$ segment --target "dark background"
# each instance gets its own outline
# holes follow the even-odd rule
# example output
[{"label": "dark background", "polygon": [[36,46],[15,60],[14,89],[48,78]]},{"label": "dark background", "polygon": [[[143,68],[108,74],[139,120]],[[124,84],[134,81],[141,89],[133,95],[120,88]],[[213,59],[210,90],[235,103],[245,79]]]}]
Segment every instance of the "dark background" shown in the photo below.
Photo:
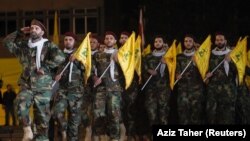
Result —
[{"label": "dark background", "polygon": [[144,12],[144,20],[145,24],[144,27],[146,38],[146,42],[150,43],[152,39],[156,34],[161,34],[165,36],[168,43],[170,43],[173,39],[182,40],[184,35],[188,33],[192,34],[196,37],[198,42],[202,42],[208,34],[214,34],[219,31],[225,33],[231,45],[234,45],[240,36],[250,35],[250,4],[249,0],[179,0],[105,0],[105,30],[112,30],[118,34],[124,30],[130,31],[134,30],[134,31],[138,32],[139,9],[143,6]]}]

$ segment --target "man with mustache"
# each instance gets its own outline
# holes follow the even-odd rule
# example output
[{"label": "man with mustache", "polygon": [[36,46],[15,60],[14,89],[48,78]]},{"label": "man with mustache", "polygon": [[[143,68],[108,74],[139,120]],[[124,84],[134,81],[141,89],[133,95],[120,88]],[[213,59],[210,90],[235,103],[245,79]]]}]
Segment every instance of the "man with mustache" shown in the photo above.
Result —
[{"label": "man with mustache", "polygon": [[179,124],[183,125],[192,124],[200,124],[202,123],[202,119],[201,117],[203,113],[201,112],[204,110],[203,105],[204,93],[203,82],[200,74],[194,62],[192,62],[185,72],[181,75],[180,75],[188,64],[191,61],[196,50],[195,45],[195,40],[193,35],[189,34],[186,34],[184,38],[184,49],[183,53],[178,55],[177,58],[176,71],[177,79],[179,79],[178,83],[177,84],[177,109],[179,117]]},{"label": "man with mustache", "polygon": [[[104,42],[107,47],[103,51],[99,51],[94,54],[92,63],[94,68],[97,68],[93,74],[93,78],[95,83],[96,88],[96,92],[94,97],[93,108],[93,135],[97,137],[98,136],[103,136],[108,132],[110,136],[111,141],[118,141],[120,138],[120,126],[121,112],[120,108],[121,96],[123,89],[120,83],[120,80],[122,75],[121,69],[117,61],[116,55],[118,50],[115,47],[117,40],[116,34],[108,30],[105,34]],[[98,137],[93,139],[96,141],[99,141]],[[107,127],[105,127],[105,121],[107,121]],[[102,78],[99,77],[104,73]],[[106,67],[108,68],[105,74]]]},{"label": "man with mustache", "polygon": [[167,125],[168,123],[169,109],[170,111],[169,105],[170,95],[171,91],[169,83],[169,74],[166,63],[161,63],[158,69],[154,69],[160,64],[158,63],[162,62],[162,58],[165,54],[166,52],[166,48],[164,48],[164,37],[161,35],[157,35],[154,39],[154,48],[153,52],[149,54],[145,57],[144,64],[144,69],[148,75],[152,75],[152,78],[149,82],[145,88],[145,105],[149,120],[149,122],[150,126],[158,124],[163,125]]},{"label": "man with mustache", "polygon": [[[212,51],[211,57],[210,58],[209,69],[209,73],[207,74],[208,80],[207,88],[206,107],[206,112],[208,120],[208,124],[234,124],[235,122],[235,112],[236,94],[236,90],[235,77],[237,73],[236,67],[235,66],[231,60],[229,56],[229,54],[231,51],[227,45],[227,41],[225,35],[222,33],[216,33],[215,38],[215,47]],[[216,66],[220,64],[224,59],[224,61],[213,73],[211,72]]]},{"label": "man with mustache", "polygon": [[[48,130],[50,115],[50,101],[52,94],[51,90],[52,90],[51,84],[52,82],[52,74],[53,70],[57,68],[60,64],[64,62],[65,58],[61,50],[53,43],[47,39],[43,38],[46,34],[46,28],[39,20],[33,19],[31,23],[30,27],[24,27],[10,34],[4,39],[3,43],[6,48],[18,58],[20,63],[22,66],[22,72],[18,82],[20,86],[20,91],[17,96],[15,104],[18,118],[20,122],[23,126],[24,134],[22,141],[29,141],[33,139],[33,133],[31,129],[31,121],[29,113],[30,112],[30,108],[33,104],[34,112],[34,121],[37,127],[37,134],[35,138],[36,141],[48,141]],[[20,40],[15,40],[19,37],[24,34],[29,34],[28,40],[24,39]]]}]

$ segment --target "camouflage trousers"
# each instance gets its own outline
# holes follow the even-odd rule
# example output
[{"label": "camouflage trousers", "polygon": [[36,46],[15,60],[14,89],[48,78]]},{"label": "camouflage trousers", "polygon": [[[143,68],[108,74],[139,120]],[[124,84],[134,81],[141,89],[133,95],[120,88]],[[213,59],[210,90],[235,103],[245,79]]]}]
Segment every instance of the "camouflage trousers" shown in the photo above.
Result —
[{"label": "camouflage trousers", "polygon": [[136,87],[129,87],[127,90],[126,89],[122,95],[122,113],[121,113],[123,121],[125,125],[127,134],[129,136],[134,136],[136,134],[135,123],[136,114],[137,110],[136,111],[136,106],[135,104],[138,93],[138,88]]},{"label": "camouflage trousers", "polygon": [[99,136],[97,135],[102,135],[107,133],[109,134],[111,139],[117,139],[117,141],[120,137],[120,123],[121,111],[120,113],[121,92],[115,91],[110,92],[106,91],[96,92],[94,99],[93,108],[93,134]]},{"label": "camouflage trousers", "polygon": [[170,89],[166,89],[166,85],[165,87],[161,87],[155,88],[151,87],[146,90],[145,105],[149,120],[150,127],[151,126],[156,124],[160,124],[164,125],[168,124],[168,119],[170,108],[169,109],[170,91],[171,93]]},{"label": "camouflage trousers", "polygon": [[94,93],[91,89],[90,87],[85,87],[85,89],[83,97],[83,102],[81,112],[81,122],[82,122],[84,127],[88,127],[91,124],[92,110],[93,97]]},{"label": "camouflage trousers", "polygon": [[241,86],[238,90],[237,98],[236,103],[236,116],[237,122],[238,124],[249,125],[250,123],[250,95],[249,91],[246,86]]},{"label": "camouflage trousers", "polygon": [[209,83],[207,89],[206,104],[206,110],[207,120],[208,124],[235,124],[235,115],[236,93],[237,93],[234,85],[226,85],[218,84],[215,86],[209,86]]},{"label": "camouflage trousers", "polygon": [[[82,105],[83,99],[82,101],[83,95],[83,88],[79,87],[80,88],[70,89],[65,89],[61,88],[58,90],[58,94],[55,100],[55,104],[53,108],[54,116],[58,122],[60,127],[62,131],[67,131],[67,137],[68,141],[78,141],[78,129],[81,122],[81,111]],[[68,121],[66,121],[65,114],[65,113],[68,108]]]},{"label": "camouflage trousers", "polygon": [[193,85],[191,89],[189,86],[189,88],[184,86],[186,84],[181,84],[179,88],[178,87],[177,104],[177,109],[179,120],[179,124],[183,125],[192,124],[198,124],[198,125],[203,123],[202,116],[202,115],[204,111],[204,95],[203,91],[204,92],[201,86]]},{"label": "camouflage trousers", "polygon": [[31,126],[31,120],[29,116],[30,108],[33,104],[34,119],[35,125],[36,123],[37,135],[35,136],[35,140],[38,141],[43,141],[48,140],[48,131],[50,116],[50,103],[51,95],[52,95],[51,91],[33,91],[29,89],[24,89],[26,90],[21,90],[17,97],[15,101],[15,105],[17,112],[18,119],[19,119],[21,124],[23,124],[23,126]]}]

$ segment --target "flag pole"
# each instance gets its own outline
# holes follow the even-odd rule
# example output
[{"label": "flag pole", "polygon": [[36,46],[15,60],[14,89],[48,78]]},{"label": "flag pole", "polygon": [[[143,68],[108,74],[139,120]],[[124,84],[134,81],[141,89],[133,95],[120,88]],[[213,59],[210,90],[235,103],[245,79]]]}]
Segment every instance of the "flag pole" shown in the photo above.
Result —
[{"label": "flag pole", "polygon": [[[107,68],[106,68],[102,74],[98,79],[99,81],[101,79],[110,67],[111,66],[111,62]],[[96,84],[94,84],[94,87],[96,87]]]},{"label": "flag pole", "polygon": [[[224,59],[210,72],[212,73],[219,68],[222,64],[223,62],[224,64],[225,59]],[[204,80],[204,83],[208,78],[207,76]]]},{"label": "flag pole", "polygon": [[[67,68],[71,62],[69,61],[65,67],[64,68],[59,75],[62,75]],[[52,89],[54,86],[57,82],[58,81],[54,81],[53,85],[52,83]]]},{"label": "flag pole", "polygon": [[[180,75],[182,76],[185,72],[192,62],[192,60],[189,61],[189,62]],[[174,84],[174,86],[177,82],[178,84],[178,81],[182,78],[178,79],[177,79]]]},{"label": "flag pole", "polygon": [[[151,79],[153,75],[150,75],[150,76],[147,80],[146,82],[141,89],[141,92],[143,90],[148,83],[150,79]],[[154,70],[156,71],[159,67],[161,65],[161,61]]]}]

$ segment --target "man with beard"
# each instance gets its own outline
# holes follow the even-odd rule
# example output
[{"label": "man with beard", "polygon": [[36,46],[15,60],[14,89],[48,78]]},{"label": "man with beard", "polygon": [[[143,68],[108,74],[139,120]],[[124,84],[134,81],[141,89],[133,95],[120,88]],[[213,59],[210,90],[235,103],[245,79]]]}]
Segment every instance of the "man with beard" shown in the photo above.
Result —
[{"label": "man with beard", "polygon": [[[24,134],[22,141],[29,141],[33,139],[33,134],[31,128],[31,120],[29,116],[30,107],[34,104],[34,120],[37,127],[37,134],[35,138],[36,141],[48,141],[48,128],[50,116],[50,101],[52,93],[51,94],[52,86],[51,88],[52,79],[51,72],[65,60],[64,54],[62,52],[55,44],[49,41],[43,37],[47,31],[45,27],[40,21],[33,19],[30,27],[24,27],[19,30],[12,33],[5,38],[3,42],[4,46],[12,53],[18,58],[22,66],[22,72],[18,83],[20,86],[20,91],[16,99],[16,103],[17,115],[20,122],[23,126]],[[16,40],[21,34],[30,34],[29,39],[27,40]]]},{"label": "man with beard", "polygon": [[192,59],[193,56],[195,52],[195,44],[194,37],[191,35],[186,35],[184,38],[184,46],[185,48],[182,54],[177,55],[176,73],[178,82],[177,89],[177,109],[179,117],[179,124],[185,125],[188,124],[200,124],[202,123],[202,119],[201,117],[204,103],[203,102],[202,104],[204,95],[203,86],[203,82],[197,67],[196,66],[194,62],[192,62],[183,74],[184,75],[180,75]]},{"label": "man with beard", "polygon": [[123,46],[129,37],[130,35],[131,34],[126,31],[122,31],[124,32],[121,32],[119,40],[120,46],[121,48]]},{"label": "man with beard", "polygon": [[[83,64],[79,61],[72,59],[74,57],[71,57],[75,50],[75,46],[77,38],[75,34],[71,32],[67,32],[66,34],[65,32],[64,42],[64,46],[65,46],[64,50],[63,50],[66,57],[65,62],[59,67],[58,72],[55,78],[56,81],[59,81],[59,90],[57,91],[58,95],[55,99],[54,114],[56,118],[59,122],[58,122],[61,127],[62,133],[62,138],[66,141],[66,134],[67,136],[67,140],[70,141],[77,141],[78,139],[78,129],[81,122],[81,110],[83,101],[84,89],[83,85],[84,83],[84,68]],[[69,122],[65,121],[64,114],[66,110],[67,108],[68,110],[68,121]],[[61,76],[61,72],[69,61],[70,61],[69,67],[67,67],[67,68]],[[87,115],[87,113],[83,114]]]},{"label": "man with beard", "polygon": [[[121,71],[118,64],[116,63],[117,59],[116,57],[117,51],[115,47],[117,39],[115,34],[108,30],[105,34],[105,38],[104,42],[107,47],[103,52],[98,52],[94,54],[93,59],[93,68],[97,68],[94,74],[93,72],[93,77],[95,84],[96,88],[96,92],[94,97],[93,110],[93,134],[96,136],[104,135],[108,132],[112,141],[118,141],[120,137],[120,124],[121,114],[120,107],[122,88],[120,82]],[[107,126],[105,126],[105,122],[107,122]],[[100,78],[103,73],[105,74]],[[95,140],[99,140],[97,137]],[[106,68],[108,70],[105,72]]]},{"label": "man with beard", "polygon": [[[88,79],[88,82],[85,88],[85,89],[82,108],[82,113],[83,113],[81,118],[82,118],[83,125],[86,127],[85,141],[91,141],[92,131],[91,122],[92,112],[92,108],[93,98],[95,94],[94,84],[93,79]],[[93,33],[91,33],[90,38],[91,53],[92,57],[93,57],[96,52],[97,54],[100,44],[100,39],[98,35]],[[96,135],[94,138],[98,138]],[[89,116],[86,114],[87,112],[89,115]],[[102,138],[102,136],[99,137]]]},{"label": "man with beard", "polygon": [[145,88],[145,102],[146,110],[148,115],[149,121],[150,126],[158,124],[164,125],[168,124],[169,108],[170,93],[171,93],[169,82],[169,77],[168,70],[166,64],[162,63],[161,63],[159,69],[155,70],[157,66],[158,66],[162,59],[162,57],[166,52],[165,48],[163,47],[164,43],[164,37],[160,35],[159,35],[154,38],[154,48],[153,52],[146,56],[144,61],[145,63],[144,65],[146,73],[153,76]]},{"label": "man with beard", "polygon": [[[139,78],[137,74],[135,73],[134,77],[131,84],[129,88],[125,90],[124,91],[122,95],[122,121],[120,125],[121,129],[121,136],[120,141],[124,141],[125,139],[126,133],[127,131],[128,139],[126,140],[130,141],[134,141],[136,136],[135,121],[135,117],[136,111],[135,102],[138,92],[138,86]],[[121,32],[119,42],[121,47],[123,46],[131,34],[126,31],[122,31],[124,32]],[[125,87],[125,81],[123,81],[123,87]],[[126,78],[122,79],[125,80],[125,79]],[[125,123],[125,127],[124,125]]]},{"label": "man with beard", "polygon": [[[208,120],[208,124],[234,124],[235,122],[235,112],[236,94],[236,90],[235,77],[237,73],[236,67],[230,59],[229,54],[231,51],[227,45],[227,41],[224,34],[222,33],[217,33],[215,36],[215,47],[212,51],[211,57],[210,58],[209,69],[209,73],[207,74],[208,80],[207,88],[206,107],[206,112]],[[218,66],[222,61],[222,63],[212,74],[212,70]]]}]

